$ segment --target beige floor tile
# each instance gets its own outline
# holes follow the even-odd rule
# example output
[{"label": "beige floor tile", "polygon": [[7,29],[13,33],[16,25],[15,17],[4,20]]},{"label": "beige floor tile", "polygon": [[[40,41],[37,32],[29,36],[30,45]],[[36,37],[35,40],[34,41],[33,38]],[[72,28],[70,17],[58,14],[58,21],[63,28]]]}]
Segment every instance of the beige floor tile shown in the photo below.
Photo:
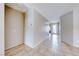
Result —
[{"label": "beige floor tile", "polygon": [[34,48],[31,48],[23,44],[19,46],[17,46],[8,50],[4,51],[6,52],[5,55],[8,56],[79,56],[79,48],[73,47],[62,42],[62,46],[60,46],[62,47],[58,46],[54,48],[52,44],[52,41],[50,40],[45,40],[45,41],[41,43],[41,44]]}]

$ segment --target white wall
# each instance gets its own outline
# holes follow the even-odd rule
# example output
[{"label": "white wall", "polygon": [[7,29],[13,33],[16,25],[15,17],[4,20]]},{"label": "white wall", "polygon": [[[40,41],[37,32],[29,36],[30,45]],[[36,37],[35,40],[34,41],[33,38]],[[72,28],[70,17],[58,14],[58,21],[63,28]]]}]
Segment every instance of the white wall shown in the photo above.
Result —
[{"label": "white wall", "polygon": [[4,55],[4,4],[0,3],[0,56],[3,55]]},{"label": "white wall", "polygon": [[25,44],[33,48],[35,47],[47,38],[48,35],[47,35],[45,31],[44,26],[47,26],[45,24],[46,20],[42,15],[38,13],[39,12],[34,9],[29,8],[28,11],[27,16],[26,14],[26,18],[25,25],[26,25],[25,30]]},{"label": "white wall", "polygon": [[79,47],[79,6],[77,7],[75,7],[73,11],[74,11],[73,14],[74,20],[73,20],[74,32],[74,46]]},{"label": "white wall", "polygon": [[23,43],[23,13],[20,12],[13,9],[9,7],[5,7],[5,12],[6,10],[5,15],[5,32],[6,30],[5,35],[6,35],[5,38],[5,49],[8,49]]},{"label": "white wall", "polygon": [[33,47],[33,28],[31,27],[34,27],[30,25],[33,24],[33,10],[29,8],[27,11],[27,13],[25,15],[25,39],[24,40],[25,44],[31,47]]},{"label": "white wall", "polygon": [[34,17],[33,18],[34,22],[33,20],[33,35],[34,39],[33,37],[34,41],[34,46],[37,46],[38,45],[46,39],[48,39],[48,35],[49,37],[48,32],[44,31],[47,29],[44,27],[48,25],[46,25],[47,19],[42,16],[38,11],[34,10],[33,13]]},{"label": "white wall", "polygon": [[[61,36],[63,41],[64,40],[64,42],[68,43],[67,43],[72,45],[76,47],[79,47],[79,7],[75,7],[73,8],[73,13],[71,13],[71,15],[69,14],[70,16],[68,17],[68,14],[62,17],[61,17],[61,30],[62,30],[62,34]],[[71,32],[71,34],[69,34]],[[72,41],[71,39],[73,39]],[[71,44],[73,42],[73,44]],[[70,29],[70,30],[67,30]],[[63,18],[65,18],[63,19]],[[72,36],[74,36],[72,37]],[[71,36],[70,36],[71,35]],[[71,38],[70,37],[71,37]]]},{"label": "white wall", "polygon": [[70,12],[62,16],[61,17],[61,40],[68,44],[72,45],[73,43],[73,12]]}]

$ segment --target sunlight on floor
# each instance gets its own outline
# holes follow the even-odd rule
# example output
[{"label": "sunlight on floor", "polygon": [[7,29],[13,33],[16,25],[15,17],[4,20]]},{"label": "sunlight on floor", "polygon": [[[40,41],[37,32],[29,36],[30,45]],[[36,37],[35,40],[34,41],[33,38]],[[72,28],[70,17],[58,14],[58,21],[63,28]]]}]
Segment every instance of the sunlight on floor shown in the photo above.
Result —
[{"label": "sunlight on floor", "polygon": [[53,36],[52,34],[52,40],[53,48],[57,48],[58,46],[58,36],[54,34]]}]

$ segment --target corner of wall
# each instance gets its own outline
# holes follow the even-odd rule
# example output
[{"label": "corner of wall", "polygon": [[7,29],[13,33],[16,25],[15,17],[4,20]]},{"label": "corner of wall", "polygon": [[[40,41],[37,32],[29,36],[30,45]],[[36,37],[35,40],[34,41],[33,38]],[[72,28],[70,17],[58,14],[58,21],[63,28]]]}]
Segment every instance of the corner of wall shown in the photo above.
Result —
[{"label": "corner of wall", "polygon": [[4,55],[4,3],[0,3],[0,55]]}]

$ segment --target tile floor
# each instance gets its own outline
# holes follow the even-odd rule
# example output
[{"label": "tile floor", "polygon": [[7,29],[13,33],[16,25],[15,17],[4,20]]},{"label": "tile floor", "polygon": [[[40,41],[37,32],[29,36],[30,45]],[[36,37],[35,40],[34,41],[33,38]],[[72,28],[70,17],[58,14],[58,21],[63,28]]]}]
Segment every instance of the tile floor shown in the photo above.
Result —
[{"label": "tile floor", "polygon": [[67,45],[68,44],[62,43],[62,55],[65,56],[79,56],[79,48]]},{"label": "tile floor", "polygon": [[64,43],[62,43],[61,47],[59,46],[60,47],[56,46],[58,47],[53,47],[52,42],[51,40],[45,40],[45,41],[40,44],[40,45],[35,48],[31,48],[23,44],[19,46],[13,48],[6,51],[5,54],[7,56],[79,56],[79,48],[73,47],[68,45]]}]

